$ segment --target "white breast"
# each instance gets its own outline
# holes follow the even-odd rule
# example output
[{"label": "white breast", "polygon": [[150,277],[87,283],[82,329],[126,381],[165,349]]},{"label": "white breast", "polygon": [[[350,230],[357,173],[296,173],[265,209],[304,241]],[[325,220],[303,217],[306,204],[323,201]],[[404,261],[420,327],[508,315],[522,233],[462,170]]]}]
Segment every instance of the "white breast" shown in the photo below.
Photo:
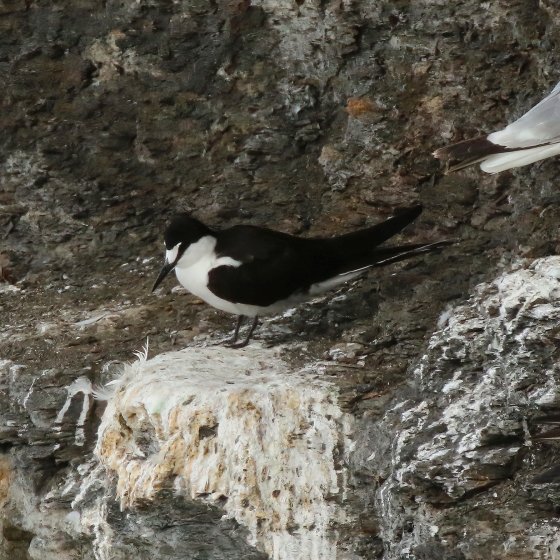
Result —
[{"label": "white breast", "polygon": [[210,270],[223,265],[237,267],[243,264],[229,257],[217,257],[215,253],[216,238],[207,235],[189,246],[175,267],[176,276],[181,284],[192,293],[216,308],[230,313],[255,316],[257,313],[253,307],[235,303],[219,298],[208,289],[208,277]]}]

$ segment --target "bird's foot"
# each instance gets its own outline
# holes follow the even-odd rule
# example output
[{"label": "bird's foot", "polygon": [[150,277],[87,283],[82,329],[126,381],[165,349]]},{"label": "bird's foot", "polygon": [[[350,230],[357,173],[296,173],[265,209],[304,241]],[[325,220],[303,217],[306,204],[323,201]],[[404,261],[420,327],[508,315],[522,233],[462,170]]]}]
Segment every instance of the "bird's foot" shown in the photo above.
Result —
[{"label": "bird's foot", "polygon": [[242,348],[247,346],[249,342],[249,340],[245,340],[240,342],[229,341],[225,343],[225,346],[229,348],[236,349]]},{"label": "bird's foot", "polygon": [[252,323],[251,327],[245,339],[241,342],[237,342],[238,333],[239,329],[240,321],[238,322],[238,326],[236,329],[233,339],[228,343],[226,343],[226,346],[233,349],[238,349],[247,346],[258,323],[258,316],[255,316]]},{"label": "bird's foot", "polygon": [[223,342],[222,344],[227,347],[232,347],[238,344],[238,336],[236,335],[231,338]]}]

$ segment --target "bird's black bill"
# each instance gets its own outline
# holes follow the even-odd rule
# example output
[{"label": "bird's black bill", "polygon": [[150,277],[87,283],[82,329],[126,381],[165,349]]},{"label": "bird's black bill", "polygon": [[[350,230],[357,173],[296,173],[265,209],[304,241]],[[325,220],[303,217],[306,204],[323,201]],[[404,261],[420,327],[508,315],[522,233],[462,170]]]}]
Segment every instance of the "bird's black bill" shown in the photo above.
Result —
[{"label": "bird's black bill", "polygon": [[152,292],[156,290],[157,288],[169,273],[170,272],[175,268],[176,262],[172,263],[171,263],[164,265],[152,289]]}]

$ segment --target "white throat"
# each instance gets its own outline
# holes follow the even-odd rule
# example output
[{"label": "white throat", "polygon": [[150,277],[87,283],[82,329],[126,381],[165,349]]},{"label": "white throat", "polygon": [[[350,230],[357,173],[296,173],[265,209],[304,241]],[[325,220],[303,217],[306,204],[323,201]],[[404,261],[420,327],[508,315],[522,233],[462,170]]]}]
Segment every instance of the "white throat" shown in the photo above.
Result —
[{"label": "white throat", "polygon": [[[217,240],[214,236],[205,236],[189,246],[178,261],[176,268],[188,268],[194,265],[203,258],[205,260],[215,255],[214,250]],[[178,250],[178,245],[170,251]]]},{"label": "white throat", "polygon": [[210,235],[202,238],[190,245],[180,259],[175,267],[176,275],[179,281],[185,288],[211,305],[219,309],[232,313],[240,314],[236,304],[220,299],[208,289],[208,275],[211,270],[220,266],[228,266],[239,267],[242,263],[229,257],[216,257],[215,249],[217,239]]},{"label": "white throat", "polygon": [[166,250],[166,262],[170,264],[174,262],[177,257],[178,251],[179,251],[180,243],[176,244],[172,249],[168,250]]}]

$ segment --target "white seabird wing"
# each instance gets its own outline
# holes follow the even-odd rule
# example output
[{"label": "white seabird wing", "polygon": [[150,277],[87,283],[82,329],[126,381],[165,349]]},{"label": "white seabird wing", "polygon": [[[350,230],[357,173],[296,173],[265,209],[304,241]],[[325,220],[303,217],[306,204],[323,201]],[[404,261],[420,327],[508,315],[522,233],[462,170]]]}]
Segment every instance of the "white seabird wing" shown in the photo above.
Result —
[{"label": "white seabird wing", "polygon": [[504,129],[491,134],[487,137],[491,142],[510,149],[534,147],[546,143],[554,143],[560,141],[560,83],[558,83],[551,93],[531,110]]},{"label": "white seabird wing", "polygon": [[520,167],[560,154],[560,140],[554,143],[536,147],[517,151],[494,155],[490,156],[480,164],[480,168],[484,171],[492,174],[516,167]]}]

